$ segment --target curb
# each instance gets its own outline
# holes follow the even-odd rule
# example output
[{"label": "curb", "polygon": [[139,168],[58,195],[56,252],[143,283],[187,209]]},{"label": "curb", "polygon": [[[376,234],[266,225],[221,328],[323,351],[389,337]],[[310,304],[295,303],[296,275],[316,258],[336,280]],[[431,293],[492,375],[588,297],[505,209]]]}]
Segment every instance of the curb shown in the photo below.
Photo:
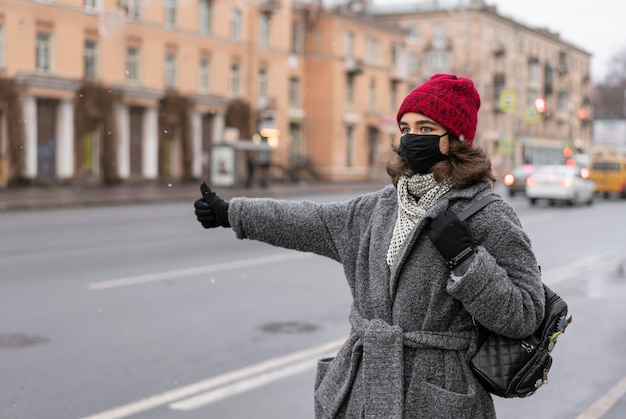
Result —
[{"label": "curb", "polygon": [[[82,187],[70,186],[30,187],[0,190],[0,211],[13,211],[98,206],[128,205],[139,204],[150,204],[187,201],[191,203],[201,197],[199,188],[201,181],[195,183],[187,183],[178,185],[170,183],[162,184],[128,185]],[[375,191],[390,183],[376,180],[376,182],[355,182],[288,184],[273,185],[267,188],[213,188],[225,200],[240,196],[253,197],[263,197],[283,199],[300,195],[308,195],[339,192],[352,192],[359,193]]]}]

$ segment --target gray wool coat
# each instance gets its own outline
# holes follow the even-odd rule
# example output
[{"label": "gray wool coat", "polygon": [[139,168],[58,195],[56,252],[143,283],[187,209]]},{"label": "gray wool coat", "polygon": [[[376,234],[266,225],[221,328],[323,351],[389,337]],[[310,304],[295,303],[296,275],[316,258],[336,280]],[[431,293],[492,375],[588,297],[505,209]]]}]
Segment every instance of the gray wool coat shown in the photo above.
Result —
[{"label": "gray wool coat", "polygon": [[431,207],[406,239],[391,268],[387,265],[386,256],[398,210],[397,193],[393,185],[344,202],[322,203],[255,198],[234,198],[229,203],[229,220],[238,238],[256,240],[285,248],[314,253],[331,258],[342,264],[354,300],[350,316],[351,333],[335,357],[319,360],[315,387],[315,418],[482,418],[496,418],[491,396],[477,383],[467,363],[476,349],[476,331],[471,317],[486,327],[507,336],[520,338],[530,335],[543,319],[545,300],[538,265],[529,241],[513,209],[503,200],[492,202],[468,220],[476,252],[473,262],[460,278],[453,279],[443,259],[428,236],[430,221],[448,207],[458,213],[482,196],[494,193],[487,182],[464,189],[452,189]]}]

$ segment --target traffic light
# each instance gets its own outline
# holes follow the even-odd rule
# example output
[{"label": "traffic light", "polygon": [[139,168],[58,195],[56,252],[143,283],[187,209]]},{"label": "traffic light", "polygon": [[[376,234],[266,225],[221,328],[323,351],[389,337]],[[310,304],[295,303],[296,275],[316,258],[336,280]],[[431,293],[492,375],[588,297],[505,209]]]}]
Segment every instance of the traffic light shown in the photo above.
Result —
[{"label": "traffic light", "polygon": [[587,110],[584,108],[579,108],[577,112],[577,116],[580,121],[583,121],[587,120],[588,116]]},{"label": "traffic light", "polygon": [[538,112],[541,114],[543,114],[546,110],[546,102],[544,98],[538,97],[540,98],[535,99],[534,104],[537,111]]},{"label": "traffic light", "polygon": [[563,150],[563,154],[566,159],[567,159],[571,158],[573,153],[572,152],[571,148],[567,147],[566,146]]}]

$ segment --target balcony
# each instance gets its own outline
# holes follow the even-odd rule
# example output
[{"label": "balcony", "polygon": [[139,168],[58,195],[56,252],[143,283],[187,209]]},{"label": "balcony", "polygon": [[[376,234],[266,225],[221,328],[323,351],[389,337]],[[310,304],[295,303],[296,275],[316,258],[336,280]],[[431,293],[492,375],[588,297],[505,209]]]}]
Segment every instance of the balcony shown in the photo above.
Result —
[{"label": "balcony", "polygon": [[300,122],[304,120],[305,116],[305,112],[302,108],[296,107],[289,107],[287,113],[287,114],[289,121],[294,122]]},{"label": "balcony", "polygon": [[392,65],[391,72],[391,80],[400,82],[405,81],[408,77],[409,68],[406,65],[394,64],[396,65]]},{"label": "balcony", "polygon": [[492,48],[493,52],[493,53],[496,58],[500,58],[505,56],[506,52],[504,45],[498,42],[495,42]]},{"label": "balcony", "polygon": [[276,102],[276,98],[272,97],[268,97],[260,96],[257,101],[257,108],[260,121],[261,120],[272,120],[270,121],[276,120],[277,116]]},{"label": "balcony", "polygon": [[391,80],[394,81],[401,82],[407,80],[409,75],[409,71],[408,58],[404,52],[399,52],[401,53],[397,53],[395,59],[392,60],[391,69]]},{"label": "balcony", "polygon": [[346,57],[345,60],[345,66],[347,74],[352,76],[360,74],[363,72],[363,64],[362,60],[358,59],[356,59],[353,57]]}]

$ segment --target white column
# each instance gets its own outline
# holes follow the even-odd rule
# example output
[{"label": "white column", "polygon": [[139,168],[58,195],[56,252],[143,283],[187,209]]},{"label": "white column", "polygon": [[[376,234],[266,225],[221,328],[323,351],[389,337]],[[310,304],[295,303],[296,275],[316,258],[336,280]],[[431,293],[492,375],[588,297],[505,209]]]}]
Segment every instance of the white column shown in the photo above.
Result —
[{"label": "white column", "polygon": [[25,132],[24,157],[24,177],[28,179],[35,179],[37,175],[37,113],[36,98],[32,96],[21,96],[22,113],[24,118]]},{"label": "white column", "polygon": [[143,177],[146,179],[156,179],[158,176],[158,115],[156,107],[149,107],[144,110],[142,131],[143,135],[142,142],[142,163]]},{"label": "white column", "polygon": [[213,119],[213,134],[212,138],[214,143],[216,142],[220,142],[224,141],[225,114],[222,112],[216,112]]},{"label": "white column", "polygon": [[129,110],[127,105],[119,103],[115,105],[115,112],[118,137],[117,157],[118,175],[123,179],[127,179],[130,175],[130,133]]},{"label": "white column", "polygon": [[67,179],[71,179],[74,175],[74,146],[73,142],[74,138],[73,111],[73,100],[69,99],[65,99],[60,102],[57,114],[57,131],[56,166],[57,176],[60,180]]},{"label": "white column", "polygon": [[202,114],[198,112],[193,112],[191,115],[192,139],[192,176],[195,178],[202,178]]}]

